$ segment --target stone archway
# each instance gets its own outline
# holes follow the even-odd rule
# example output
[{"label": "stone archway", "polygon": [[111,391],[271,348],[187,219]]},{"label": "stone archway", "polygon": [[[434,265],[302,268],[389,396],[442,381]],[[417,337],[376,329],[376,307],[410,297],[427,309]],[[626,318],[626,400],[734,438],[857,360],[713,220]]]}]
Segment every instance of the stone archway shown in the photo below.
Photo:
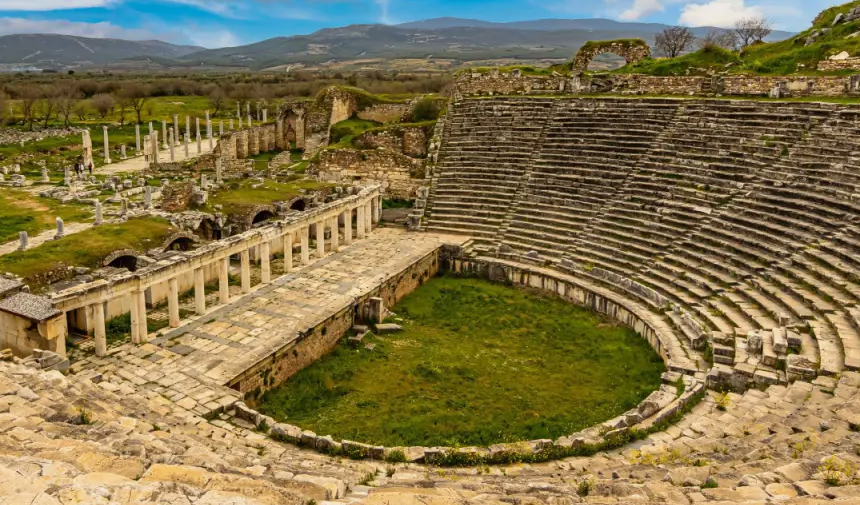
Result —
[{"label": "stone archway", "polygon": [[190,232],[182,231],[169,236],[162,244],[162,248],[163,252],[174,251],[180,252],[185,251],[190,251],[198,240],[197,236]]},{"label": "stone archway", "polygon": [[601,41],[589,41],[579,50],[574,58],[572,68],[574,73],[582,72],[586,71],[593,58],[604,53],[613,53],[625,58],[628,65],[634,64],[642,59],[651,57],[650,47],[643,39],[619,39],[619,40]]},{"label": "stone archway", "polygon": [[122,250],[116,251],[108,256],[103,260],[103,266],[117,268],[124,268],[131,272],[135,272],[138,268],[138,256],[141,254],[136,251],[131,249],[126,249]]}]

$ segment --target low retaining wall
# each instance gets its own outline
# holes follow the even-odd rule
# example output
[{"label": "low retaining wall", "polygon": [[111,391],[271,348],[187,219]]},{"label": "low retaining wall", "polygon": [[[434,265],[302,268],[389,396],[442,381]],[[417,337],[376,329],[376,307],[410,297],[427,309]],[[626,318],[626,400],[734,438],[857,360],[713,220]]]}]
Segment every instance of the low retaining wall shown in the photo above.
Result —
[{"label": "low retaining wall", "polygon": [[[704,396],[705,384],[692,376],[669,371],[664,373],[662,386],[634,408],[615,418],[577,433],[554,440],[545,439],[467,448],[439,447],[386,447],[346,440],[335,440],[331,435],[320,435],[289,424],[279,423],[241,402],[235,405],[235,418],[252,425],[276,439],[334,455],[343,455],[356,459],[366,458],[400,462],[405,461],[443,465],[469,465],[547,460],[577,455],[587,455],[624,445],[662,427],[675,415],[689,408]],[[662,331],[620,303],[577,285],[549,272],[539,272],[528,266],[493,260],[459,258],[460,248],[443,246],[415,263],[348,305],[233,381],[231,387],[254,396],[279,384],[332,349],[352,324],[358,308],[370,297],[382,297],[386,306],[391,306],[441,269],[465,275],[477,276],[551,292],[577,304],[588,306],[631,327],[648,341],[670,368],[672,363],[672,355],[660,336]],[[678,391],[678,384],[683,382],[683,392]]]},{"label": "low retaining wall", "polygon": [[455,96],[484,95],[494,95],[566,93],[605,93],[688,95],[704,96],[717,94],[739,96],[770,96],[776,87],[782,90],[781,96],[839,96],[860,92],[856,76],[759,76],[731,75],[714,78],[699,76],[653,76],[637,74],[621,74],[587,75],[567,77],[559,74],[549,76],[541,75],[524,75],[517,71],[506,73],[494,71],[490,73],[461,73],[454,82],[453,91]]}]

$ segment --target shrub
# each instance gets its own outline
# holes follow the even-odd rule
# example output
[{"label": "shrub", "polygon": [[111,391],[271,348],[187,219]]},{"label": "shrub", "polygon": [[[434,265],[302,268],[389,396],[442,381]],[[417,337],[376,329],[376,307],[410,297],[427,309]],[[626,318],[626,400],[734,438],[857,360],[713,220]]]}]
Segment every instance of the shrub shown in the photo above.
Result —
[{"label": "shrub", "polygon": [[426,97],[419,100],[414,106],[412,112],[412,122],[432,121],[438,119],[441,112],[439,105],[436,100]]}]

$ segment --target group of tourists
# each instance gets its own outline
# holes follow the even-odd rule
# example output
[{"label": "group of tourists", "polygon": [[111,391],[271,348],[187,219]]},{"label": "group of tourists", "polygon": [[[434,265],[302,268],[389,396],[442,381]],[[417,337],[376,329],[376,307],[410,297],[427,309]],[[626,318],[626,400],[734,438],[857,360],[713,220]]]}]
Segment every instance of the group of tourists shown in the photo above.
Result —
[{"label": "group of tourists", "polygon": [[76,175],[79,176],[84,175],[87,170],[88,170],[90,177],[93,173],[93,166],[92,162],[86,165],[83,161],[79,160],[74,164],[74,170]]}]

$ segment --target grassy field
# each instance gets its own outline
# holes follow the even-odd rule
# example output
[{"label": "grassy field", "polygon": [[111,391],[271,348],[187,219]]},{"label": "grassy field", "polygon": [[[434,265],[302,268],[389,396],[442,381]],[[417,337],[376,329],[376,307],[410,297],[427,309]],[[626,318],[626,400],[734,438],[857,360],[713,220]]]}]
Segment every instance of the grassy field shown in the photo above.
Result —
[{"label": "grassy field", "polygon": [[57,200],[35,196],[25,191],[10,189],[5,189],[0,195],[0,240],[0,244],[17,239],[19,231],[25,231],[31,236],[56,226],[56,217],[60,217],[66,222],[79,222],[94,219],[94,211],[92,207],[75,204],[60,204]]},{"label": "grassy field", "polygon": [[276,201],[285,201],[301,194],[302,190],[314,191],[324,189],[333,186],[330,184],[322,183],[311,180],[298,180],[285,183],[269,180],[262,182],[247,180],[240,182],[233,182],[224,188],[211,193],[205,208],[208,212],[214,211],[216,205],[220,205],[225,213],[231,213],[242,207],[247,206],[265,204],[270,204]]},{"label": "grassy field", "polygon": [[[177,230],[171,226],[167,220],[159,218],[137,218],[121,224],[110,224],[92,228],[70,235],[58,240],[49,241],[30,249],[0,256],[0,271],[11,272],[30,280],[61,265],[100,268],[105,257],[115,251],[123,249],[134,249],[142,252],[150,248],[160,246],[165,239]],[[37,279],[29,284],[33,289],[40,287]]]},{"label": "grassy field", "polygon": [[591,312],[561,300],[481,280],[444,277],[432,279],[392,309],[404,320],[402,333],[369,338],[377,346],[372,350],[354,349],[342,341],[333,352],[261,398],[258,410],[279,420],[324,434],[370,443],[392,446],[425,445],[468,446],[566,435],[611,418],[631,408],[659,386],[663,364],[645,340]]}]

